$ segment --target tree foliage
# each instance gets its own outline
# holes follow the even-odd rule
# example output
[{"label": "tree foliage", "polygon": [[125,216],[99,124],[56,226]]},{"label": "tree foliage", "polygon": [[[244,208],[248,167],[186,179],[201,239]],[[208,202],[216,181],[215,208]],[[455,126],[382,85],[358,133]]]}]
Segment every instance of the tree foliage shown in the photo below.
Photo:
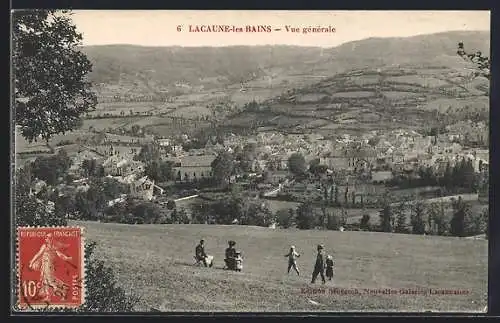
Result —
[{"label": "tree foliage", "polygon": [[163,182],[173,180],[175,176],[174,169],[173,170],[174,163],[171,161],[154,160],[146,164],[145,171],[145,175],[151,179],[157,182]]},{"label": "tree foliage", "polygon": [[295,214],[294,210],[290,208],[291,209],[281,209],[276,212],[276,219],[278,223],[279,226],[286,229],[286,228],[290,228],[294,224]]},{"label": "tree foliage", "polygon": [[288,167],[290,171],[291,172],[296,175],[301,175],[305,173],[306,169],[306,163],[305,159],[303,155],[299,153],[293,153],[288,159]]},{"label": "tree foliage", "polygon": [[139,161],[141,161],[147,164],[156,161],[160,160],[161,154],[159,145],[153,143],[149,143],[147,144],[142,146],[138,155],[134,156],[134,160]]},{"label": "tree foliage", "polygon": [[30,142],[35,141],[40,137],[47,142],[53,135],[73,130],[81,125],[81,116],[95,108],[97,101],[95,94],[91,90],[91,83],[86,80],[86,75],[92,70],[92,65],[85,55],[79,51],[78,47],[82,39],[82,34],[78,33],[67,12],[58,10],[48,10],[28,9],[14,11],[12,15],[12,64],[14,81],[13,106],[15,110],[16,125],[20,126],[22,136]]},{"label": "tree foliage", "polygon": [[211,165],[214,179],[216,180],[218,184],[227,184],[228,180],[234,169],[235,165],[234,158],[232,154],[226,151],[225,151],[218,154],[216,158],[212,161]]},{"label": "tree foliage", "polygon": [[470,214],[471,210],[469,204],[463,201],[460,196],[457,200],[453,200],[452,203],[453,213],[452,218],[450,222],[450,234],[454,236],[462,237],[466,235],[466,219]]},{"label": "tree foliage", "polygon": [[302,229],[311,229],[315,227],[316,225],[316,219],[314,211],[313,204],[310,202],[305,202],[307,203],[303,203],[297,208],[296,213],[296,222],[297,228]]},{"label": "tree foliage", "polygon": [[379,214],[380,220],[380,226],[382,231],[387,232],[393,232],[393,227],[392,225],[394,216],[391,207],[388,203],[385,203],[385,204]]},{"label": "tree foliage", "polygon": [[424,234],[426,230],[425,229],[425,219],[424,221],[425,206],[423,202],[421,201],[417,201],[413,207],[414,211],[414,212],[411,219],[412,231],[413,234]]},{"label": "tree foliage", "polygon": [[38,179],[43,180],[50,185],[56,185],[61,177],[64,177],[68,170],[71,166],[71,160],[62,148],[57,154],[50,156],[45,157],[43,156],[39,157],[33,162],[31,167],[33,176]]},{"label": "tree foliage", "polygon": [[469,61],[475,64],[478,69],[476,72],[476,76],[483,76],[489,78],[491,77],[491,59],[487,57],[482,55],[481,51],[477,51],[473,53],[467,53],[464,46],[463,42],[459,42],[458,47],[457,54],[465,60]]}]

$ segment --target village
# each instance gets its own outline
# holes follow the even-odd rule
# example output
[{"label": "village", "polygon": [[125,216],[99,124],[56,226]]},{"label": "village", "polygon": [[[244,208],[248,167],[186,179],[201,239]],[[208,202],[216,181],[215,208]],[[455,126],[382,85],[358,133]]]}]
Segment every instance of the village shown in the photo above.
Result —
[{"label": "village", "polygon": [[[99,214],[128,200],[141,201],[154,204],[168,214],[181,211],[184,222],[189,223],[193,218],[192,205],[219,193],[239,187],[240,194],[265,203],[269,201],[290,201],[299,202],[328,200],[328,194],[336,194],[334,206],[341,206],[344,213],[346,208],[362,209],[381,207],[380,199],[389,188],[402,185],[402,181],[413,181],[413,185],[431,172],[436,179],[444,175],[447,169],[465,161],[469,162],[475,175],[484,184],[463,190],[435,193],[439,183],[416,184],[417,193],[407,194],[403,200],[409,201],[418,197],[419,187],[434,189],[434,193],[425,195],[425,200],[462,193],[467,200],[475,202],[487,194],[487,180],[489,157],[487,149],[469,147],[462,145],[463,133],[450,131],[443,134],[428,135],[412,130],[397,129],[392,131],[374,131],[358,136],[346,134],[328,138],[315,133],[291,134],[276,131],[258,132],[252,135],[236,135],[231,133],[223,138],[209,138],[205,147],[196,149],[188,147],[192,139],[186,134],[168,138],[158,138],[154,136],[144,136],[128,142],[117,142],[113,135],[99,134],[101,142],[97,145],[80,144],[78,152],[70,155],[71,165],[68,171],[72,178],[71,182],[59,183],[55,190],[85,192],[91,187],[92,175],[88,168],[99,169],[99,176],[120,183],[121,187],[117,192],[108,196]],[[219,155],[232,156],[232,168],[224,180],[226,186],[221,190],[221,182],[214,173],[214,162]],[[152,164],[167,165],[168,171],[161,176],[151,170]],[[290,164],[295,155],[302,164],[303,174]],[[35,194],[49,187],[45,181],[37,180]],[[472,126],[480,136],[487,135],[485,126],[481,124]],[[268,226],[277,227],[276,216],[270,216],[274,220],[264,221]],[[395,193],[390,199],[392,203],[400,202],[402,198]],[[345,203],[338,202],[338,195],[345,194]],[[100,215],[93,218],[104,220],[106,216]],[[232,223],[239,223],[236,215]]]}]

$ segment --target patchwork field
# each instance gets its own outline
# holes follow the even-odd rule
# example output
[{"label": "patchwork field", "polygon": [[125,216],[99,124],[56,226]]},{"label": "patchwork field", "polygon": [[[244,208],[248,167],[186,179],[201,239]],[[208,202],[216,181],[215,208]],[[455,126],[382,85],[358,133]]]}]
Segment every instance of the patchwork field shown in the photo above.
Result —
[{"label": "patchwork field", "polygon": [[[448,311],[480,311],[485,307],[487,298],[487,241],[440,237],[360,232],[278,230],[246,226],[174,225],[129,225],[88,222],[71,222],[86,228],[87,239],[98,242],[97,255],[114,268],[124,288],[142,297],[136,310],[187,311]],[[316,288],[324,287],[325,293],[311,293],[309,281],[315,257],[315,245],[323,243],[328,254],[332,254],[336,261],[336,272],[333,281],[324,286],[317,282]],[[234,239],[243,253],[244,266],[241,273],[222,271],[224,249],[229,239]],[[205,238],[207,252],[215,257],[215,266],[211,268],[193,267],[194,247],[200,238]],[[302,273],[299,277],[291,273],[287,276],[285,254],[293,243],[301,254],[298,263]],[[427,291],[459,290],[463,294],[457,295],[422,294],[418,295],[405,294],[405,289]],[[387,287],[398,293],[391,295],[373,294]]]}]

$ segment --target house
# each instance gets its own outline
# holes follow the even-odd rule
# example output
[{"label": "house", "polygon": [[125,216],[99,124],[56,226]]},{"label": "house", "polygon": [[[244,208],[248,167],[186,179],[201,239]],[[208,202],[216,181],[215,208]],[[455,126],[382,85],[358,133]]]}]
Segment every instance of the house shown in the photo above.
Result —
[{"label": "house", "polygon": [[130,196],[136,198],[145,200],[150,201],[153,199],[154,187],[154,181],[150,180],[147,176],[145,176],[133,182],[130,185]]},{"label": "house", "polygon": [[169,139],[158,139],[158,144],[163,147],[168,146],[172,145],[171,144],[171,140]]},{"label": "house", "polygon": [[216,156],[206,154],[208,155],[192,156],[186,156],[172,160],[175,164],[173,169],[176,175],[180,173],[182,181],[183,179],[191,180],[195,178],[199,179],[202,178],[207,178],[212,176],[212,169],[211,165]]},{"label": "house", "polygon": [[372,182],[375,183],[383,183],[393,178],[393,176],[392,171],[376,171],[371,173],[372,177]]},{"label": "house", "polygon": [[142,173],[144,170],[144,163],[139,161],[135,161],[124,158],[117,155],[113,155],[108,158],[103,164],[105,174],[115,176],[123,176],[127,175],[131,173]]},{"label": "house", "polygon": [[325,165],[330,169],[336,170],[337,169],[346,169],[350,166],[350,162],[348,157],[347,157],[343,151],[336,150],[332,152],[323,157],[320,157],[320,163],[321,165]]},{"label": "house", "polygon": [[33,183],[30,188],[30,195],[37,195],[43,190],[48,188],[48,186],[46,182],[42,180],[36,179]]},{"label": "house", "polygon": [[288,171],[270,171],[268,174],[268,176],[267,181],[272,184],[275,185],[282,183],[285,183],[288,178],[290,175]]},{"label": "house", "polygon": [[251,166],[251,170],[254,172],[259,172],[266,169],[267,163],[267,161],[265,160],[260,160],[254,159],[252,162]]},{"label": "house", "polygon": [[117,176],[121,176],[122,174],[121,168],[126,162],[126,160],[121,157],[116,155],[112,155],[104,161],[103,165],[105,173],[110,175]]}]

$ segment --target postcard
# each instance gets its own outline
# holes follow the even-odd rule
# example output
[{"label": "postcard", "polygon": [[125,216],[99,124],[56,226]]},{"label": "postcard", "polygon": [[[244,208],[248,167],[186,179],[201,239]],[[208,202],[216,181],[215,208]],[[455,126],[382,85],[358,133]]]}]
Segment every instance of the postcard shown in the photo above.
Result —
[{"label": "postcard", "polygon": [[15,160],[12,250],[15,260],[12,277],[12,312],[76,312],[255,313],[434,312],[486,313],[488,300],[488,254],[490,55],[490,11],[269,11],[53,10],[12,10],[12,112]]}]

